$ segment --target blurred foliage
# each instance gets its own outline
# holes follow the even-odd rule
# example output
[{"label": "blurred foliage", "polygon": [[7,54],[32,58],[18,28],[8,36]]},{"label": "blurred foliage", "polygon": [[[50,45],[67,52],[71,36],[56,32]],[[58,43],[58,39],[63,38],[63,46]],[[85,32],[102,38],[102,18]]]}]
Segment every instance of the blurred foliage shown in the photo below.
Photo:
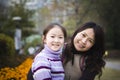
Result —
[{"label": "blurred foliage", "polygon": [[48,8],[46,7],[44,7],[40,9],[40,13],[42,13],[42,16],[50,16],[50,12]]},{"label": "blurred foliage", "polygon": [[96,9],[98,12],[101,18],[105,21],[106,25],[106,41],[108,44],[106,45],[110,46],[107,48],[111,48],[120,49],[120,38],[119,40],[120,34],[120,29],[119,22],[120,24],[120,20],[119,16],[120,18],[119,12],[120,14],[120,1],[110,0],[103,1],[99,0],[97,1],[99,2],[96,1],[95,3],[99,3],[95,6],[97,6],[97,9]]},{"label": "blurred foliage", "polygon": [[67,31],[68,37],[72,35],[74,30],[75,30],[75,27],[73,27],[77,25],[76,24],[75,20],[74,20],[71,18],[67,20],[63,23],[63,27],[64,25]]},{"label": "blurred foliage", "polygon": [[25,54],[29,54],[28,50],[31,46],[32,47],[35,49],[36,52],[36,47],[39,47],[37,46],[41,47],[42,41],[41,36],[40,38],[36,38],[30,42],[24,42],[26,43],[24,47],[24,52]]},{"label": "blurred foliage", "polygon": [[[26,29],[29,33],[29,29],[27,28],[33,28],[34,26],[34,22],[32,21],[32,17],[34,13],[34,11],[33,10],[29,10],[25,8],[25,6],[26,0],[20,0],[20,3],[18,4],[14,2],[13,1],[12,5],[6,8],[1,9],[1,11],[4,11],[0,13],[3,13],[1,14],[0,15],[0,16],[4,16],[2,17],[0,17],[0,33],[4,33],[12,37],[14,36],[14,34],[16,27],[18,27],[25,31]],[[19,17],[22,19],[20,20],[13,20],[14,17]],[[21,35],[24,37],[30,35],[30,34],[26,35]],[[5,11],[5,15],[4,13]]]},{"label": "blurred foliage", "polygon": [[7,55],[11,56],[15,54],[15,51],[14,42],[12,38],[4,34],[0,34],[0,55]]}]

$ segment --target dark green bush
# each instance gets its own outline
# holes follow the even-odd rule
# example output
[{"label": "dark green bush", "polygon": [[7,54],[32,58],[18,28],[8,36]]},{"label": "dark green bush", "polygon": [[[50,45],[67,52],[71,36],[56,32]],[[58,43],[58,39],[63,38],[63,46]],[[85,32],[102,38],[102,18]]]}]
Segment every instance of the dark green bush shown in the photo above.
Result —
[{"label": "dark green bush", "polygon": [[4,34],[1,34],[0,32],[0,55],[14,55],[15,53],[14,40],[10,37]]}]

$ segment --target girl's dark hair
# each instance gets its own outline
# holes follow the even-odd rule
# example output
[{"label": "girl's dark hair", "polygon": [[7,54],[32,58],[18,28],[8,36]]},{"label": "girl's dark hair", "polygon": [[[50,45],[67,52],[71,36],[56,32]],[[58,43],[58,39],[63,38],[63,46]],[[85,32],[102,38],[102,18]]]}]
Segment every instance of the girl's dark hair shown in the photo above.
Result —
[{"label": "girl's dark hair", "polygon": [[46,36],[49,30],[55,27],[56,25],[61,28],[61,29],[63,33],[65,38],[67,37],[67,35],[66,31],[64,27],[57,23],[52,23],[46,27],[43,32],[43,35]]},{"label": "girl's dark hair", "polygon": [[[106,66],[105,65],[105,60],[104,62],[103,57],[105,52],[104,41],[104,33],[101,27],[95,23],[93,22],[88,22],[84,24],[82,24],[84,25],[80,27],[76,30],[71,38],[71,40],[70,44],[68,43],[63,53],[63,56],[65,59],[64,65],[69,61],[72,59],[72,64],[75,64],[73,63],[74,61],[74,54],[79,54],[84,56],[85,58],[86,56],[85,65],[86,63],[85,68],[85,69],[89,67],[89,66],[93,66],[90,68],[90,71],[97,71],[95,72],[100,73],[101,76],[102,72],[102,67]],[[74,46],[74,45],[73,41],[75,37],[77,34],[78,33],[88,28],[93,28],[95,36],[95,42],[94,44],[88,51],[84,52],[77,51]]]}]

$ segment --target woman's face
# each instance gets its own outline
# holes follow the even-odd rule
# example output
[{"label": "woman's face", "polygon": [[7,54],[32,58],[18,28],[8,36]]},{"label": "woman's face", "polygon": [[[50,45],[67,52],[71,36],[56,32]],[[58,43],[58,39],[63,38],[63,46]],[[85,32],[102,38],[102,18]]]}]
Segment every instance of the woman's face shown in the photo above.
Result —
[{"label": "woman's face", "polygon": [[93,46],[95,41],[93,40],[95,40],[95,36],[93,28],[88,28],[76,34],[76,36],[74,38],[73,43],[77,51],[82,51],[83,52],[88,50]]}]

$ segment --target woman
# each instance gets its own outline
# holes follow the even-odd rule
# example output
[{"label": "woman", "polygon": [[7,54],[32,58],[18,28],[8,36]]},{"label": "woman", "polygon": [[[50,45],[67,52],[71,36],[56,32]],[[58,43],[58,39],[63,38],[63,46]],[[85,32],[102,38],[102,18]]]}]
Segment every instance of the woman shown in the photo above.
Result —
[{"label": "woman", "polygon": [[104,43],[104,33],[101,27],[95,23],[93,22],[89,22],[87,23],[86,23],[82,26],[80,27],[76,30],[71,38],[71,39],[70,43],[66,44],[62,57],[63,59],[63,64],[65,71],[65,80],[94,80],[95,77],[98,73],[99,75],[99,79],[102,74],[102,69],[105,65],[105,61],[103,60],[103,56],[105,52]]}]

